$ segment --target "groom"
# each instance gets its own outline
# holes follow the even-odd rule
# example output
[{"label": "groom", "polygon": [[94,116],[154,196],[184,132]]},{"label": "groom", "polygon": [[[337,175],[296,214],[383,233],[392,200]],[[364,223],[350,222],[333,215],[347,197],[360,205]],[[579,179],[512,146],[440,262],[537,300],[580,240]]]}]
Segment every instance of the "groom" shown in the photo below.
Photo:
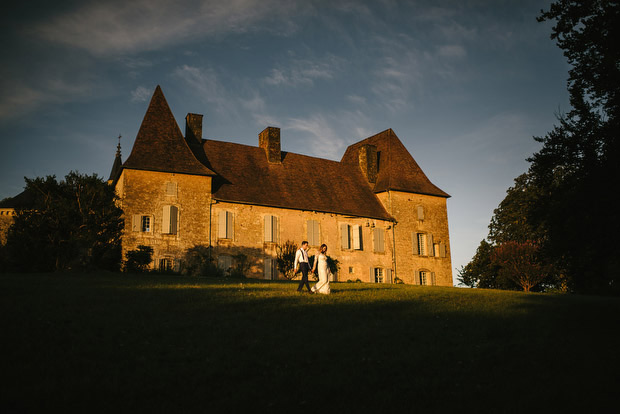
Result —
[{"label": "groom", "polygon": [[300,270],[302,273],[302,278],[298,287],[297,291],[300,292],[302,291],[304,284],[307,288],[309,293],[313,293],[309,285],[308,278],[309,267],[308,256],[307,252],[309,248],[307,241],[302,241],[300,249],[296,252],[294,264],[294,270],[296,275]]}]

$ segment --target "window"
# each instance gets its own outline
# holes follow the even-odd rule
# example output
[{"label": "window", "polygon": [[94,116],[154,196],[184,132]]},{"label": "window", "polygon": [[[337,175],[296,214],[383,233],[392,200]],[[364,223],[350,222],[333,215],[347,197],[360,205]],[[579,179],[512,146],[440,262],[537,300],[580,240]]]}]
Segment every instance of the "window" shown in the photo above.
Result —
[{"label": "window", "polygon": [[166,206],[163,206],[162,232],[164,234],[177,234],[178,214],[178,208],[175,206],[170,205]]},{"label": "window", "polygon": [[349,272],[350,274],[354,273],[354,268],[350,266],[349,268]]},{"label": "window", "polygon": [[373,231],[374,235],[373,240],[373,248],[374,252],[384,252],[384,229],[382,228],[377,228],[373,229]]},{"label": "window", "polygon": [[233,239],[233,231],[234,225],[232,212],[226,211],[219,211],[218,232],[218,238],[223,239]]},{"label": "window", "polygon": [[152,228],[152,220],[151,216],[137,214],[132,216],[132,231],[137,232],[151,232]]},{"label": "window", "polygon": [[309,245],[313,246],[317,246],[321,244],[320,243],[319,222],[315,220],[308,220],[307,223],[307,239],[309,243]]},{"label": "window", "polygon": [[270,280],[276,280],[277,278],[277,263],[275,259],[271,258],[265,258],[264,261],[264,278]]},{"label": "window", "polygon": [[354,225],[351,227],[352,233],[352,244],[353,249],[358,250],[363,250],[362,228],[362,227],[358,225]]},{"label": "window", "polygon": [[384,273],[382,268],[375,268],[374,271],[374,282],[377,283],[383,283],[384,281]]},{"label": "window", "polygon": [[418,220],[423,221],[424,219],[424,207],[422,206],[417,206],[417,212]]},{"label": "window", "polygon": [[165,272],[169,272],[173,270],[173,259],[167,258],[163,258],[159,260],[159,270]]},{"label": "window", "polygon": [[417,233],[416,237],[417,249],[417,254],[421,256],[426,256],[427,254],[427,239],[426,234],[422,233]]},{"label": "window", "polygon": [[266,215],[264,223],[264,242],[271,242],[276,243],[278,234],[278,219],[276,216]]},{"label": "window", "polygon": [[167,182],[166,185],[166,195],[169,196],[176,196],[177,194],[177,184],[173,182]]},{"label": "window", "polygon": [[431,272],[424,270],[420,271],[419,270],[418,281],[421,286],[422,285],[436,285],[435,274],[434,272]]}]

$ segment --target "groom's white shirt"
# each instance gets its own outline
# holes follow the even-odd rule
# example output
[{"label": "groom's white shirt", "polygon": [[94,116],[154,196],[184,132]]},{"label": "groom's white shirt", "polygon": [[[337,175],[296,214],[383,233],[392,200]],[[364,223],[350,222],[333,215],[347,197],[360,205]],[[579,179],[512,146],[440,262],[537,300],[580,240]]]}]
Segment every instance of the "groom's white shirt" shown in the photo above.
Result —
[{"label": "groom's white shirt", "polygon": [[298,268],[299,263],[303,262],[308,263],[308,261],[307,252],[302,252],[303,248],[301,248],[297,250],[294,263],[294,269]]}]

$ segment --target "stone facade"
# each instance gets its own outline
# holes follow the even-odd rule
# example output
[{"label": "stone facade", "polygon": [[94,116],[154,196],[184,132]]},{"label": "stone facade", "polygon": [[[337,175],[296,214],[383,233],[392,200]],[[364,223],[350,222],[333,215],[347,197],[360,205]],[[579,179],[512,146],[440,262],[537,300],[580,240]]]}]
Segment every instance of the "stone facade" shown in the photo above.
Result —
[{"label": "stone facade", "polygon": [[[211,246],[213,258],[225,271],[235,264],[235,258],[242,254],[249,262],[248,277],[271,279],[281,278],[276,269],[277,247],[290,240],[298,245],[303,239],[310,242],[310,255],[315,254],[322,243],[328,244],[328,254],[339,261],[340,269],[336,277],[339,281],[352,281],[452,286],[452,277],[446,200],[449,196],[431,183],[391,129],[349,146],[340,163],[281,151],[280,128],[268,127],[258,134],[258,147],[202,139],[202,115],[188,114],[186,118],[186,137],[182,136],[159,87],[154,95],[129,157],[125,163],[120,163],[120,150],[109,181],[116,187],[125,216],[123,254],[142,245],[153,246],[154,260],[152,267],[178,269],[185,251],[197,245]],[[322,180],[315,180],[316,171],[321,171]]]}]

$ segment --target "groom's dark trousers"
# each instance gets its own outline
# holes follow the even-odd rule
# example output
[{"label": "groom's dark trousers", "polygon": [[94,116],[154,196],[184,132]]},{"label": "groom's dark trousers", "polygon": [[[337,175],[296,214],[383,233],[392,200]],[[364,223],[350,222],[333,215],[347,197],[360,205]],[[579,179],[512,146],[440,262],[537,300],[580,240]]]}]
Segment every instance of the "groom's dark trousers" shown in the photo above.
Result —
[{"label": "groom's dark trousers", "polygon": [[299,268],[302,274],[302,278],[298,287],[297,291],[302,291],[304,285],[304,283],[307,288],[309,292],[311,292],[311,288],[310,288],[308,280],[309,264],[305,262],[300,262],[299,264]]}]

